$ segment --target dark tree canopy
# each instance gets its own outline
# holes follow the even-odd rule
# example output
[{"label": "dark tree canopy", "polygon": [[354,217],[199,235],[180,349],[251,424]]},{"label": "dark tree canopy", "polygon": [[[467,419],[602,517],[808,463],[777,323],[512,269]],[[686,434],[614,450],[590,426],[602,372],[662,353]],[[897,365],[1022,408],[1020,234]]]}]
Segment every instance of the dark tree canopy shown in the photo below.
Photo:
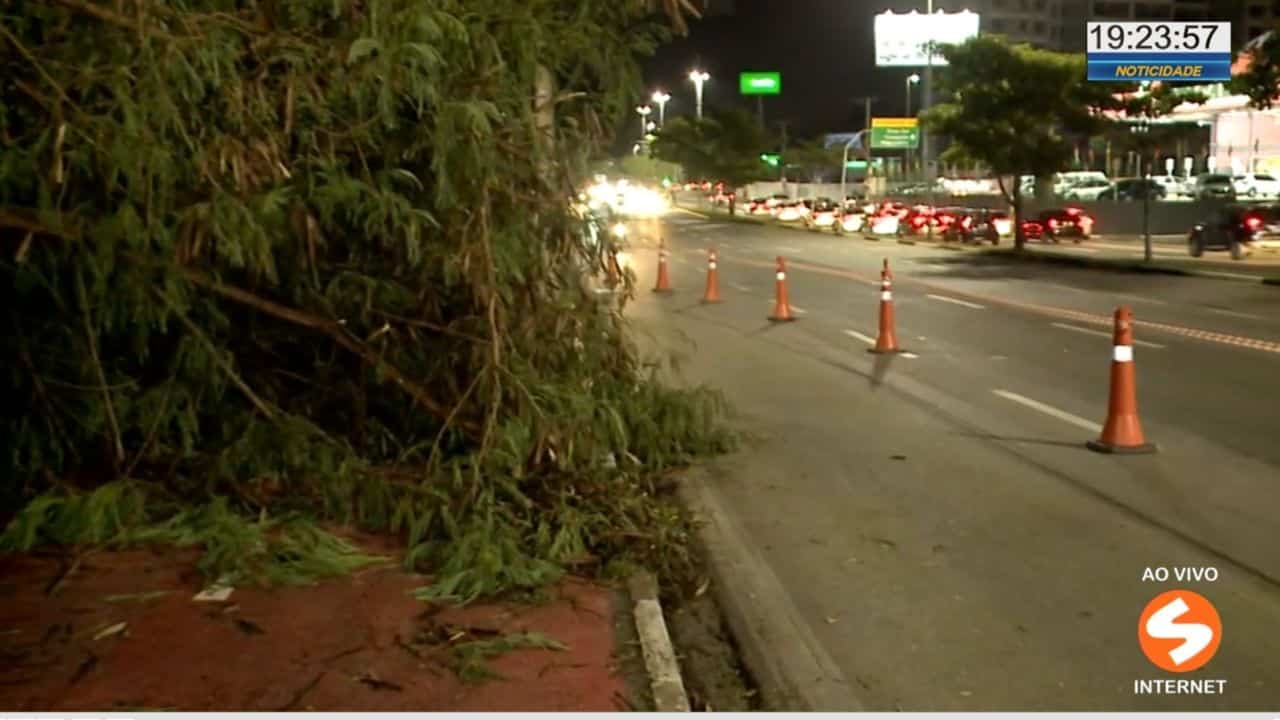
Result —
[{"label": "dark tree canopy", "polygon": [[0,497],[1,547],[18,550],[40,544],[161,540],[205,545],[210,569],[311,574],[350,567],[355,552],[315,529],[314,519],[398,532],[438,580],[434,593],[464,596],[543,581],[560,567],[638,547],[660,568],[680,564],[683,527],[652,484],[668,468],[728,442],[716,423],[717,397],[663,387],[628,340],[618,307],[599,302],[583,280],[598,268],[568,201],[602,137],[600,120],[621,113],[638,87],[638,59],[669,35],[668,21],[646,0],[593,0],[573,5],[517,0],[308,0],[115,3],[86,0],[14,0],[0,22],[5,67],[0,79],[0,255],[6,343],[0,354],[14,391],[0,412],[0,441],[13,469]]},{"label": "dark tree canopy", "polygon": [[703,119],[682,117],[671,120],[653,142],[653,153],[656,158],[681,165],[688,177],[722,181],[735,188],[764,179],[768,169],[759,156],[772,147],[772,140],[753,115],[736,107],[709,112]]}]

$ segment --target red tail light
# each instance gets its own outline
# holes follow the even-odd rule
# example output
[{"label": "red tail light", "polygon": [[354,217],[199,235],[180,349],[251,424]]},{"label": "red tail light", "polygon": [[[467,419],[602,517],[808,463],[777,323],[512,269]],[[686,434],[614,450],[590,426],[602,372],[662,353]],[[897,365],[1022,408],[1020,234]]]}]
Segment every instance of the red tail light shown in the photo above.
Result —
[{"label": "red tail light", "polygon": [[1245,224],[1248,230],[1255,231],[1259,229],[1262,225],[1262,219],[1257,216],[1250,216],[1245,219]]},{"label": "red tail light", "polygon": [[1077,215],[1081,214],[1080,208],[1067,208],[1065,212],[1069,215]]},{"label": "red tail light", "polygon": [[1051,229],[1055,229],[1059,226],[1059,222],[1055,219],[1051,219],[1048,221],[1048,225]]},{"label": "red tail light", "polygon": [[972,225],[972,217],[966,216],[961,219],[961,224],[965,229],[969,229]]},{"label": "red tail light", "polygon": [[923,226],[925,222],[925,217],[918,215],[911,218],[911,224],[915,227],[919,227]]}]

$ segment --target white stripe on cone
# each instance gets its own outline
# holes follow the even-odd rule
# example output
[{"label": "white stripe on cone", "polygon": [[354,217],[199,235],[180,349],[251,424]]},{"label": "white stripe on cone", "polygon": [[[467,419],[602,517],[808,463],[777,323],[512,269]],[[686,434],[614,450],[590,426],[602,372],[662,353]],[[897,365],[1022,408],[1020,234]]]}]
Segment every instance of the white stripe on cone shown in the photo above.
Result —
[{"label": "white stripe on cone", "polygon": [[776,275],[776,280],[781,281],[785,280],[785,273],[779,271]]},{"label": "white stripe on cone", "polygon": [[883,291],[881,296],[882,301],[892,301],[892,293],[888,291]]},{"label": "white stripe on cone", "polygon": [[709,264],[709,268],[714,270],[717,266],[715,262],[710,262]]},{"label": "white stripe on cone", "polygon": [[1114,347],[1113,360],[1116,362],[1125,363],[1133,361],[1133,346],[1127,346],[1119,345]]}]

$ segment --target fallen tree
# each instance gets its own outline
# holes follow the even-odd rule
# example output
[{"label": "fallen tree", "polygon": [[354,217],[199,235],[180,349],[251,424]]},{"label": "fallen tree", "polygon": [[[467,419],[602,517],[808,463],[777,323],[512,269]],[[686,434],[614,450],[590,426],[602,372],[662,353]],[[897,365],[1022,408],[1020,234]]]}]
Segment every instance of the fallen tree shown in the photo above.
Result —
[{"label": "fallen tree", "polygon": [[638,80],[637,57],[653,50],[668,31],[645,2],[528,3],[521,0],[186,0],[167,2],[16,1],[0,26],[5,71],[0,77],[0,243],[7,342],[1,355],[18,399],[0,409],[4,448],[15,469],[3,493],[3,548],[157,541],[204,545],[208,571],[288,580],[344,570],[366,559],[316,526],[325,521],[403,534],[410,560],[436,575],[431,594],[465,598],[545,582],[566,565],[631,556],[670,570],[684,562],[684,526],[659,486],[670,469],[729,446],[715,393],[666,388],[630,341],[618,309],[601,307],[580,280],[593,258],[567,202],[610,120],[626,112]]}]

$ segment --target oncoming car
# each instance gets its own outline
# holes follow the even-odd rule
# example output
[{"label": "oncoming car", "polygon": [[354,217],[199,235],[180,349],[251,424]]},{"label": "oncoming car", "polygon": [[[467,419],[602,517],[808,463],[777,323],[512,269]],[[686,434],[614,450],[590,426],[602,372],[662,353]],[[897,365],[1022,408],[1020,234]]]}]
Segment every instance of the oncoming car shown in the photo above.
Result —
[{"label": "oncoming car", "polygon": [[835,227],[840,213],[840,209],[835,202],[828,198],[818,198],[813,204],[810,214],[806,218],[806,225],[812,229],[825,229]]},{"label": "oncoming car", "polygon": [[797,222],[803,220],[808,214],[808,208],[803,201],[790,201],[784,204],[779,205],[777,210],[776,219],[781,222]]}]

